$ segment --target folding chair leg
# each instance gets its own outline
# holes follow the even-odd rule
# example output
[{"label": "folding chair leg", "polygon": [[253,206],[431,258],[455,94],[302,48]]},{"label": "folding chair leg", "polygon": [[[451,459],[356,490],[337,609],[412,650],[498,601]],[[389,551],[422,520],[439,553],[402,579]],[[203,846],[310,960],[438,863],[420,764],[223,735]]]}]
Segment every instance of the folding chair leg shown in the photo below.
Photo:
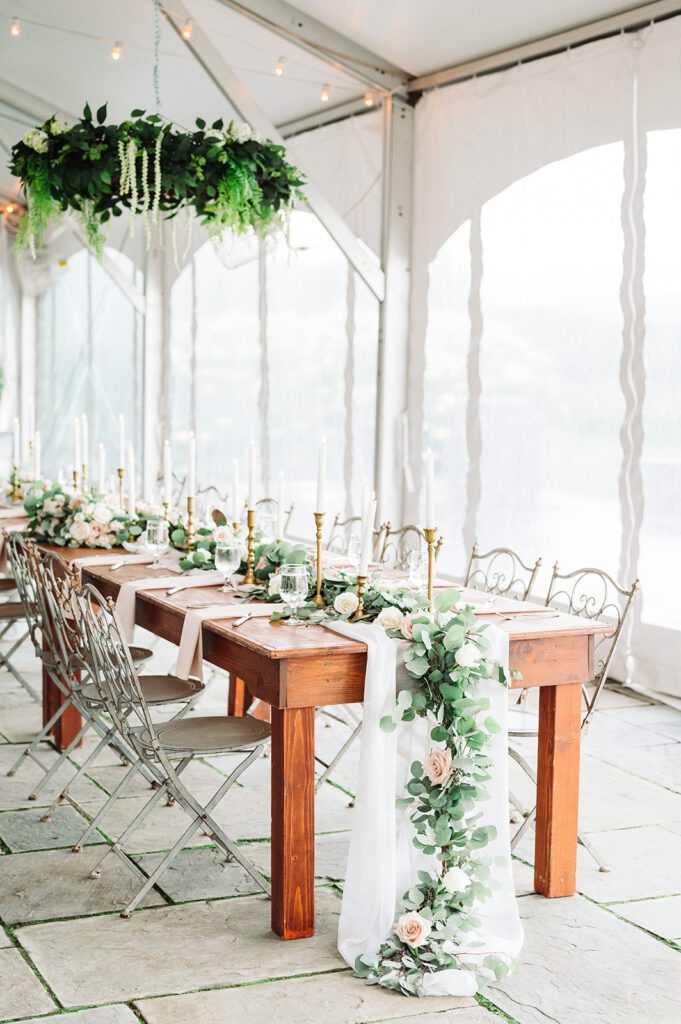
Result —
[{"label": "folding chair leg", "polygon": [[69,700],[59,706],[55,713],[34,738],[22,751],[17,759],[6,773],[8,777],[14,776],[23,762],[24,758],[31,758],[45,773],[49,770],[34,753],[40,743],[48,739],[53,728],[70,705]]},{"label": "folding chair leg", "polygon": [[105,803],[100,809],[90,823],[78,841],[72,848],[72,852],[76,853],[81,852],[82,847],[86,842],[92,832],[99,827],[101,822],[118,798],[123,794],[140,770],[143,762],[139,758],[130,768],[112,792]]},{"label": "folding chair leg", "polygon": [[11,662],[11,657],[25,642],[29,636],[29,632],[27,630],[14,644],[7,653],[0,653],[0,667],[5,667],[14,677],[29,695],[39,704],[42,700],[41,696],[33,687],[24,676]]},{"label": "folding chair leg", "polygon": [[80,742],[92,726],[91,720],[86,720],[84,724],[68,746],[63,750],[60,756],[53,764],[35,787],[31,794],[27,798],[32,801],[37,800],[39,794],[63,764],[67,761],[70,754]]},{"label": "folding chair leg", "polygon": [[69,791],[71,787],[87,770],[108,743],[113,735],[115,730],[112,728],[102,737],[97,745],[69,781],[68,783],[41,818],[41,821],[45,822],[51,820],[53,814],[57,807],[66,801],[69,797]]},{"label": "folding chair leg", "polygon": [[578,833],[578,841],[596,862],[599,866],[599,871],[603,873],[609,873],[610,869],[603,860],[602,858],[595,848],[586,837],[583,833]]},{"label": "folding chair leg", "polygon": [[351,734],[325,769],[325,770],[315,783],[315,793],[319,790],[322,785],[326,782],[336,765],[342,758],[346,752],[359,735],[362,727],[362,723],[360,723]]},{"label": "folding chair leg", "polygon": [[510,843],[511,851],[515,849],[525,833],[534,820],[536,815],[536,807],[529,813],[512,838]]}]

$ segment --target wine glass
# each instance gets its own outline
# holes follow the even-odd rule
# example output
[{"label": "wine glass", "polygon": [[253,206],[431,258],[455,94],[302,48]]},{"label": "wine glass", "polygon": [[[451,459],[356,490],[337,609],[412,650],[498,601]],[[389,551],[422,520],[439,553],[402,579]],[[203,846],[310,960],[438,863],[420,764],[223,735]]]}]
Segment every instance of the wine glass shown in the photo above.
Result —
[{"label": "wine glass", "polygon": [[297,625],[303,624],[297,616],[297,609],[306,602],[309,586],[309,578],[306,566],[301,564],[283,564],[280,573],[280,593],[283,601],[291,607],[293,614],[288,620],[290,624]]},{"label": "wine glass", "polygon": [[154,560],[150,568],[160,568],[160,559],[169,549],[169,530],[167,521],[160,519],[151,519],[147,522],[145,546],[152,556]]},{"label": "wine glass", "polygon": [[362,542],[361,536],[356,533],[352,533],[348,541],[347,550],[348,561],[355,567],[359,566],[361,554]]},{"label": "wine glass", "polygon": [[222,591],[226,592],[230,590],[229,580],[239,567],[241,561],[240,544],[236,538],[229,538],[216,542],[214,557],[216,568],[225,576],[225,582]]},{"label": "wine glass", "polygon": [[408,557],[408,581],[409,585],[419,590],[423,590],[427,584],[428,574],[428,563],[427,552],[421,549],[410,551]]}]

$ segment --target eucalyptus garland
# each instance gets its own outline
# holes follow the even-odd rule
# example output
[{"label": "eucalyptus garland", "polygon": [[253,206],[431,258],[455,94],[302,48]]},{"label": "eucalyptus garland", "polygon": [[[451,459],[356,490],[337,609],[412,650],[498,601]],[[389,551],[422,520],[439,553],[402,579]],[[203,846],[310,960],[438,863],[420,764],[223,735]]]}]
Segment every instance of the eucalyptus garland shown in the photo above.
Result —
[{"label": "eucalyptus garland", "polygon": [[183,253],[188,252],[192,209],[211,235],[220,236],[226,229],[239,234],[252,229],[262,235],[282,225],[304,182],[303,174],[286,160],[285,147],[259,137],[248,125],[217,119],[209,128],[202,119],[196,119],[196,131],[184,131],[157,115],[136,109],[122,124],[106,124],[107,104],[102,105],[94,117],[88,104],[81,119],[72,125],[52,117],[41,126],[30,129],[12,149],[10,170],[22,180],[29,207],[19,226],[17,246],[35,251],[44,241],[50,219],[73,210],[81,220],[89,243],[100,253],[105,240],[104,228],[108,221],[130,211],[132,232],[136,214],[141,216],[148,247],[153,229],[159,226],[161,218],[175,218],[172,242],[177,253],[177,213],[185,210],[187,238]]},{"label": "eucalyptus garland", "polygon": [[[461,604],[460,594],[452,589],[438,594],[432,613],[426,595],[375,577],[365,592],[363,619],[381,624],[390,635],[407,643],[404,667],[415,682],[413,690],[400,690],[394,710],[381,721],[381,728],[390,731],[418,717],[427,721],[433,746],[424,762],[413,762],[405,795],[398,800],[398,807],[410,809],[414,845],[425,854],[437,857],[438,869],[419,872],[414,884],[402,897],[402,910],[380,950],[357,957],[354,972],[368,982],[411,995],[421,995],[425,976],[450,969],[474,971],[479,987],[508,973],[513,964],[508,956],[477,954],[471,935],[479,925],[475,909],[491,896],[492,860],[484,851],[497,834],[494,827],[481,824],[480,803],[486,799],[485,783],[490,779],[491,760],[487,752],[491,738],[501,727],[488,713],[489,701],[477,693],[482,679],[493,679],[506,687],[509,681],[504,667],[484,656],[490,645],[472,607]],[[311,604],[297,614],[311,622],[333,619],[349,620],[358,607],[355,578],[341,574],[324,583],[324,597],[329,606],[322,612]],[[274,618],[288,617],[285,611],[275,613]]]}]

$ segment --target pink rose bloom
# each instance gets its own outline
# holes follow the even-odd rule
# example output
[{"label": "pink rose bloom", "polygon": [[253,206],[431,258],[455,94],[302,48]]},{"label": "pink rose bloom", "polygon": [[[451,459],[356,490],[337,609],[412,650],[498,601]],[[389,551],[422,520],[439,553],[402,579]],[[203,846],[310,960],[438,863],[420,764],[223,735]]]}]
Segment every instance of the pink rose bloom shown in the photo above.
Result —
[{"label": "pink rose bloom", "polygon": [[400,916],[394,927],[394,932],[401,941],[413,947],[417,947],[426,943],[432,927],[431,922],[424,918],[416,911],[411,911]]},{"label": "pink rose bloom", "polygon": [[444,786],[450,778],[453,770],[451,749],[446,748],[443,750],[431,750],[424,764],[424,774],[433,786],[437,785]]},{"label": "pink rose bloom", "polygon": [[261,557],[255,568],[258,570],[261,570],[267,567],[267,559],[263,556],[261,556]]}]

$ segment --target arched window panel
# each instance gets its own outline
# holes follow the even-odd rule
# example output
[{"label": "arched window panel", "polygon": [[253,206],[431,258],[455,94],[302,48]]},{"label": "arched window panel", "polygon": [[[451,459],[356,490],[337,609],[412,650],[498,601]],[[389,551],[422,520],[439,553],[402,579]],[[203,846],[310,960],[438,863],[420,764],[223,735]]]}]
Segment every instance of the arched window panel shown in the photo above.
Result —
[{"label": "arched window panel", "polygon": [[620,297],[623,250],[621,203],[623,187],[623,148],[620,143],[593,148],[547,166],[516,183],[484,205],[481,217],[483,330],[480,367],[481,493],[476,532],[483,546],[512,546],[528,561],[541,555],[548,564],[557,558],[564,568],[594,563],[618,575],[621,538],[619,480],[622,458],[619,435],[625,405],[618,383],[623,324]]},{"label": "arched window panel", "polygon": [[[42,433],[43,471],[55,477],[73,464],[73,418],[84,412],[88,414],[90,450],[88,454],[91,480],[97,461],[97,446],[100,441],[105,445],[108,473],[113,476],[117,461],[117,417],[121,412],[125,415],[129,439],[141,446],[141,395],[143,348],[141,320],[127,298],[91,253],[82,250],[54,267],[52,286],[38,298],[38,335],[36,365],[36,397],[37,427]],[[140,274],[128,258],[116,250],[106,249],[107,254],[141,291],[143,286]]]},{"label": "arched window panel", "polygon": [[467,362],[471,337],[469,306],[471,275],[470,244],[470,221],[467,221],[443,244],[429,267],[428,314],[425,345],[424,436],[425,446],[432,449],[435,457],[438,523],[444,542],[439,562],[441,571],[456,573],[461,571],[465,557],[462,532],[466,507],[466,484],[468,463],[466,433],[466,409],[468,397]]},{"label": "arched window panel", "polygon": [[681,129],[648,132],[645,202],[645,269],[644,278],[646,331],[644,349],[645,387],[641,468],[643,491],[643,516],[640,539],[639,574],[642,582],[641,617],[644,623],[678,630],[681,622],[681,600],[678,589],[678,574],[669,568],[681,566],[681,387],[681,198],[678,186],[681,176]]},{"label": "arched window panel", "polygon": [[331,514],[345,509],[344,463],[346,428],[345,380],[347,348],[347,261],[315,216],[305,212],[295,212],[291,218],[290,246],[280,241],[267,258],[267,316],[269,391],[268,425],[271,473],[284,472],[289,483],[289,493],[296,505],[291,527],[291,534],[310,537],[314,530],[312,514],[315,508],[318,445],[323,434],[327,437],[328,451],[326,511]]},{"label": "arched window panel", "polygon": [[184,268],[173,286],[171,297],[171,382],[170,401],[175,471],[182,477],[186,471],[186,446],[190,430],[195,430],[197,446],[197,484],[200,489],[213,484],[224,495],[229,491],[232,475],[232,459],[237,458],[241,465],[241,480],[245,480],[247,455],[251,438],[260,443],[259,419],[260,367],[258,305],[259,284],[257,258],[236,268],[225,267],[212,243],[208,242],[197,251],[191,263]]}]

